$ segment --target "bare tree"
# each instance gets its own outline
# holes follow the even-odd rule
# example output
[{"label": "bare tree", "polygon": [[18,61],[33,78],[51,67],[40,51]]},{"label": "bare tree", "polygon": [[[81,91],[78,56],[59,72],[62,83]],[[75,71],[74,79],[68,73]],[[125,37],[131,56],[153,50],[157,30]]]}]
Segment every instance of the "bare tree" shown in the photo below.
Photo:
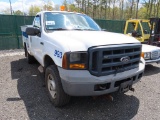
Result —
[{"label": "bare tree", "polygon": [[120,10],[119,8],[120,16],[120,17],[118,18],[123,19],[123,14],[124,4],[124,0],[120,0],[119,5]]},{"label": "bare tree", "polygon": [[108,11],[108,16],[110,19],[110,14],[111,8],[110,10],[111,0],[109,0],[109,4]]},{"label": "bare tree", "polygon": [[85,0],[81,0],[81,12],[84,12],[84,6]]},{"label": "bare tree", "polygon": [[[80,6],[81,0],[75,0],[75,2],[76,2],[78,6],[78,11],[80,8]],[[80,11],[79,10],[79,12],[80,12]]]},{"label": "bare tree", "polygon": [[105,19],[107,19],[107,10],[108,0],[106,0],[104,1],[105,5]]},{"label": "bare tree", "polygon": [[138,17],[138,8],[139,0],[137,0],[136,5],[137,3],[136,12],[136,20]]},{"label": "bare tree", "polygon": [[160,9],[159,8],[160,4],[160,0],[157,0],[157,13],[156,17],[158,17]]},{"label": "bare tree", "polygon": [[148,0],[150,1],[150,7],[149,13],[149,17],[151,17],[152,9],[153,4],[153,0],[150,0],[152,1]]},{"label": "bare tree", "polygon": [[115,18],[115,6],[116,0],[113,0],[113,6],[112,17],[113,21]]},{"label": "bare tree", "polygon": [[133,16],[133,10],[134,4],[134,0],[131,0],[131,4],[130,11],[130,18],[134,17]]}]

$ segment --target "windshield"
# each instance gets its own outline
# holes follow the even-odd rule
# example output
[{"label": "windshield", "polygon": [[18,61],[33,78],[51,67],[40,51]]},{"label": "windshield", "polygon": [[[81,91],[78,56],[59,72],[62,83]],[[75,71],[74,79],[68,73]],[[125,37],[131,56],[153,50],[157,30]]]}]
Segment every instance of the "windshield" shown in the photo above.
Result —
[{"label": "windshield", "polygon": [[44,19],[45,29],[48,30],[92,30],[99,31],[102,29],[88,16],[83,14],[69,13],[60,13],[48,12],[43,15],[45,16]]},{"label": "windshield", "polygon": [[150,30],[149,23],[147,22],[141,22],[142,27],[144,32],[144,34],[149,34]]}]

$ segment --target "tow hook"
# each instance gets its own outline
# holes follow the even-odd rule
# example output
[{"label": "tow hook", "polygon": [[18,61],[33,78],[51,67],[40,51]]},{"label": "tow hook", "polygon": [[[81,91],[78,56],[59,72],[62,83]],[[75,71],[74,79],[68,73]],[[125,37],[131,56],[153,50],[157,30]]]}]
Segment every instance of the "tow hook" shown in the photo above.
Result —
[{"label": "tow hook", "polygon": [[133,92],[136,90],[133,88],[128,89]]},{"label": "tow hook", "polygon": [[105,98],[111,101],[113,101],[113,96],[112,96],[108,94],[108,95],[105,96]]},{"label": "tow hook", "polygon": [[113,97],[111,95],[107,94],[108,95],[95,96],[93,96],[93,99],[96,100],[98,98],[103,98],[108,100],[113,101]]}]

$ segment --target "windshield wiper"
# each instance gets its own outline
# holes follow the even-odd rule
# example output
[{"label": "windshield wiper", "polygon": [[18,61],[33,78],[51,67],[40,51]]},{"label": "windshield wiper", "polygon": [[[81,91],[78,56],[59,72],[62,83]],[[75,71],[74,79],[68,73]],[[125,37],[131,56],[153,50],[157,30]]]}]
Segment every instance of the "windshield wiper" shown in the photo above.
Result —
[{"label": "windshield wiper", "polygon": [[56,28],[52,29],[46,29],[49,30],[68,30],[70,29],[62,28]]},{"label": "windshield wiper", "polygon": [[78,30],[82,31],[84,29],[74,28],[69,30]]},{"label": "windshield wiper", "polygon": [[94,29],[90,28],[84,28],[86,29],[81,29],[84,30],[95,31]]},{"label": "windshield wiper", "polygon": [[49,30],[82,30],[84,29],[73,28],[73,29],[61,28],[57,28],[53,29],[46,29]]},{"label": "windshield wiper", "polygon": [[86,30],[95,31],[94,29],[90,28],[74,28],[70,29],[64,28],[56,28],[52,29],[46,29],[49,30],[78,30],[82,31]]}]

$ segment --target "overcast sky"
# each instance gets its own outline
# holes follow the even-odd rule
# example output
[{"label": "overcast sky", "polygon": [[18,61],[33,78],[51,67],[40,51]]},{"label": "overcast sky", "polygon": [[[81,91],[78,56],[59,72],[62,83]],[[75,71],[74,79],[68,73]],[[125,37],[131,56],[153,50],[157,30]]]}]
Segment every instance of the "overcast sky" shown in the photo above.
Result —
[{"label": "overcast sky", "polygon": [[[45,1],[47,2],[48,0],[11,0],[12,6],[13,11],[20,10],[25,12],[28,11],[29,7],[32,5],[39,5],[37,6],[45,4]],[[7,9],[11,9],[10,8],[9,0],[0,0],[0,12],[1,12]],[[61,5],[63,0],[49,0],[51,1],[52,1],[53,7],[56,3],[57,4]]]}]

